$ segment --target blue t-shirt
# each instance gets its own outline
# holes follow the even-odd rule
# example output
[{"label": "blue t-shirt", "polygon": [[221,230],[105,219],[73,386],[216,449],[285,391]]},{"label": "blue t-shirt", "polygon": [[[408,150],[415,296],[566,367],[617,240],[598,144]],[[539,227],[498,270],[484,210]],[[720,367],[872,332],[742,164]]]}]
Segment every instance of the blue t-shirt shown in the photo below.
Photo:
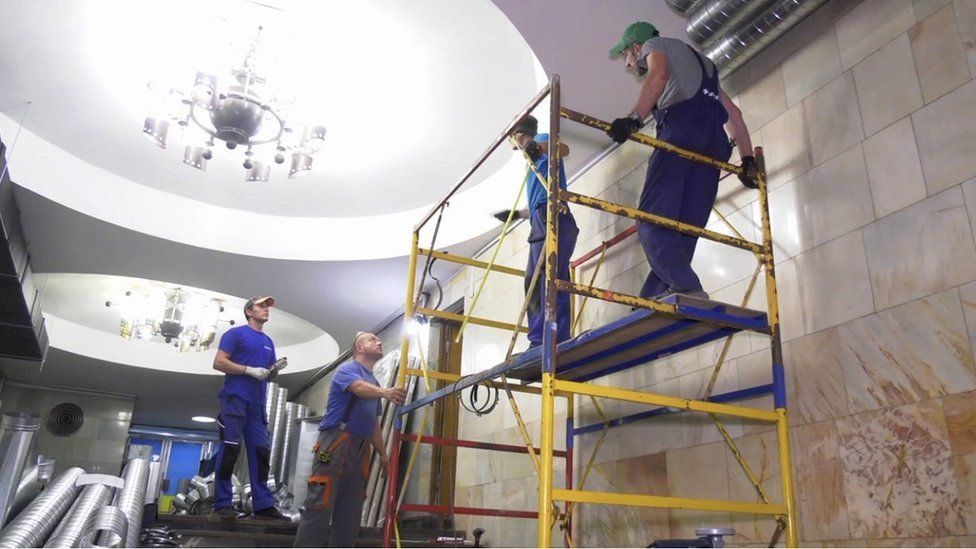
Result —
[{"label": "blue t-shirt", "polygon": [[[276,355],[274,345],[271,339],[267,334],[255,330],[248,325],[243,325],[227,330],[222,336],[218,348],[228,354],[231,361],[244,366],[263,368],[270,368],[276,360]],[[220,394],[221,399],[233,394],[248,401],[264,405],[266,400],[267,386],[267,381],[260,381],[243,374],[225,374],[224,386]]]},{"label": "blue t-shirt", "polygon": [[[547,192],[545,187],[533,171],[529,169],[527,184],[527,197],[530,215],[532,211],[540,207],[545,207],[547,203]],[[548,177],[548,158],[547,154],[543,154],[535,163],[537,171],[545,177]],[[559,187],[565,191],[567,188],[567,182],[563,162],[560,160],[559,171]],[[549,133],[536,134],[535,141],[546,150],[549,140]]]},{"label": "blue t-shirt", "polygon": [[332,379],[329,392],[326,413],[318,429],[323,430],[337,427],[341,424],[351,399],[355,397],[355,402],[352,406],[346,428],[349,433],[357,436],[368,437],[372,435],[377,425],[377,419],[382,411],[380,399],[363,399],[355,396],[348,388],[356,381],[361,380],[379,387],[379,383],[372,372],[356,361],[350,361],[339,366]]}]

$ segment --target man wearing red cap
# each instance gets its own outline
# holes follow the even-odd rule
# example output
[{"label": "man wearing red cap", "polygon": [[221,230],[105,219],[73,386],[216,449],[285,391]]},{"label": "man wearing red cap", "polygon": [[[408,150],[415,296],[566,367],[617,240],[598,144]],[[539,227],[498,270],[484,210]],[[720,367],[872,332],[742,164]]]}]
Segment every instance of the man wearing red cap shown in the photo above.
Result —
[{"label": "man wearing red cap", "polygon": [[246,447],[254,513],[256,517],[288,520],[274,505],[274,498],[267,484],[270,466],[270,451],[268,421],[265,412],[268,379],[277,360],[274,345],[270,337],[263,332],[263,326],[268,321],[270,308],[275,304],[274,297],[255,297],[245,302],[244,311],[247,324],[229,329],[221,338],[213,368],[225,374],[224,386],[219,395],[221,443],[217,456],[215,514],[224,518],[234,518],[236,514],[232,507],[232,475],[243,441]]}]

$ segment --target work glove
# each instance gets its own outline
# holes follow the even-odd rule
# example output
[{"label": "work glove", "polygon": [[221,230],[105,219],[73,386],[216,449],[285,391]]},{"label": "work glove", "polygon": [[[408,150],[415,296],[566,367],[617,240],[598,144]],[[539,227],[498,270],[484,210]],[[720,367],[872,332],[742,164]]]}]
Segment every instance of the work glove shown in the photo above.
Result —
[{"label": "work glove", "polygon": [[264,368],[250,367],[245,366],[244,374],[253,378],[259,381],[263,381],[267,379],[270,373],[269,370]]},{"label": "work glove", "polygon": [[542,147],[535,141],[529,141],[524,149],[528,157],[534,162],[535,162],[540,158],[543,153]]},{"label": "work glove", "polygon": [[[509,210],[503,210],[495,213],[493,215],[494,218],[503,223],[504,223],[508,220]],[[522,213],[520,210],[516,210],[512,217],[512,221],[516,221],[522,218]]]},{"label": "work glove", "polygon": [[631,134],[643,127],[641,121],[630,117],[622,117],[614,120],[611,124],[610,128],[606,133],[615,143],[622,144],[627,140]]},{"label": "work glove", "polygon": [[758,183],[756,179],[756,175],[758,168],[755,158],[751,155],[742,157],[741,164],[744,173],[738,176],[739,179],[743,186],[753,189],[758,189]]}]

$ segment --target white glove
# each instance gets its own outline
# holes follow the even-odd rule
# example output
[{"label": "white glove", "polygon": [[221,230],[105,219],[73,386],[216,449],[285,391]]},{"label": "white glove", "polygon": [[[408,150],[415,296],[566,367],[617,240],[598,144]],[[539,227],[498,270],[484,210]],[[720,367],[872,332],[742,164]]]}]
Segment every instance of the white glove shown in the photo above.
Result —
[{"label": "white glove", "polygon": [[252,367],[245,366],[244,376],[245,374],[259,381],[263,381],[266,380],[270,373],[268,369]]}]

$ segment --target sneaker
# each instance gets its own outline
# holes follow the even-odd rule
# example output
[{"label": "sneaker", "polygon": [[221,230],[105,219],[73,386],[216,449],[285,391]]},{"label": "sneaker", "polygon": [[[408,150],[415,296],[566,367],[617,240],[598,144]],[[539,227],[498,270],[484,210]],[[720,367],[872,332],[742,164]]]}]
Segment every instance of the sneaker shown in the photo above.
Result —
[{"label": "sneaker", "polygon": [[214,509],[213,515],[223,520],[234,520],[237,516],[237,512],[231,507],[223,507],[225,508]]},{"label": "sneaker", "polygon": [[267,508],[255,511],[254,510],[253,517],[255,518],[275,520],[280,520],[290,522],[290,518],[282,513],[274,506],[272,506]]}]

